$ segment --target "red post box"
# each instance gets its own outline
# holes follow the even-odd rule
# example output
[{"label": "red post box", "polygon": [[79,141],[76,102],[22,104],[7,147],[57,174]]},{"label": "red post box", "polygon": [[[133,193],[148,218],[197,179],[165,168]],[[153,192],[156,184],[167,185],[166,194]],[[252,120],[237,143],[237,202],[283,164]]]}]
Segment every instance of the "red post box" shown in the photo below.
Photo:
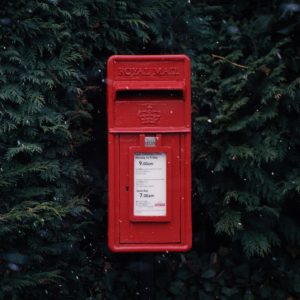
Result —
[{"label": "red post box", "polygon": [[107,96],[108,118],[108,162],[109,198],[108,215],[109,223],[108,234],[109,248],[115,252],[150,252],[173,251],[188,251],[191,247],[192,232],[191,219],[191,111],[190,88],[190,59],[184,55],[116,55],[109,58],[107,79],[108,87]]}]

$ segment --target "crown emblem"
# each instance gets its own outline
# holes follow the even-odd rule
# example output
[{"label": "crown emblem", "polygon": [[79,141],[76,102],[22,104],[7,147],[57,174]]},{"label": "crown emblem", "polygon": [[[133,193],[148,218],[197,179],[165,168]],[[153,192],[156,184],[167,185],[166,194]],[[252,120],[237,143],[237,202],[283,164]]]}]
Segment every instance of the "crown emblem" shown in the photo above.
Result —
[{"label": "crown emblem", "polygon": [[160,118],[161,114],[159,110],[154,110],[151,105],[148,105],[145,109],[141,110],[138,111],[138,116],[140,119],[141,124],[148,125],[153,125],[157,124]]}]

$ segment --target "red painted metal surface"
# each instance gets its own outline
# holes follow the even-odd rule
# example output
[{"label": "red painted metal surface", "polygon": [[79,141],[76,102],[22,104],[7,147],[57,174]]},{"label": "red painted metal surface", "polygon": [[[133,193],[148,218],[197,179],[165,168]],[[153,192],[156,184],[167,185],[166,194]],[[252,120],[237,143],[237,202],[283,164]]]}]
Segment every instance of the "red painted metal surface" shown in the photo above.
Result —
[{"label": "red painted metal surface", "polygon": [[110,57],[108,64],[107,82],[108,86],[107,97],[108,119],[108,151],[109,155],[108,176],[109,183],[108,228],[108,240],[109,248],[115,252],[144,252],[187,251],[191,248],[192,238],[191,213],[191,111],[190,88],[190,62],[188,57],[184,55],[118,55]]}]

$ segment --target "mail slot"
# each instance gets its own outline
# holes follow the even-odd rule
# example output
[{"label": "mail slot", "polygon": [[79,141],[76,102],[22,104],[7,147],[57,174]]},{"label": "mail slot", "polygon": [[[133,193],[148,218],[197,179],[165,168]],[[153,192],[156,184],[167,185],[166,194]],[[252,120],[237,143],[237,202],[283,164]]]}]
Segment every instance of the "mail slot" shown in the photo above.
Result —
[{"label": "mail slot", "polygon": [[107,76],[108,144],[108,247],[115,252],[143,252],[186,251],[191,248],[192,233],[191,218],[191,111],[190,88],[190,59],[184,55],[116,55],[109,58]]}]

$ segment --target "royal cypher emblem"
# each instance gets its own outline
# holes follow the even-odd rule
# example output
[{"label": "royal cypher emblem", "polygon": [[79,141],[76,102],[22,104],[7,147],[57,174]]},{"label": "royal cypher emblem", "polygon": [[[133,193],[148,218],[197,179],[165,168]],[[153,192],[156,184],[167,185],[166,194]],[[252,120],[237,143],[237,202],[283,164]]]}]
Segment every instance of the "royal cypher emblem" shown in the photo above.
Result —
[{"label": "royal cypher emblem", "polygon": [[153,125],[157,124],[160,118],[161,114],[162,113],[158,110],[154,110],[151,105],[148,105],[145,109],[139,110],[137,115],[140,118],[141,124],[146,125]]}]

